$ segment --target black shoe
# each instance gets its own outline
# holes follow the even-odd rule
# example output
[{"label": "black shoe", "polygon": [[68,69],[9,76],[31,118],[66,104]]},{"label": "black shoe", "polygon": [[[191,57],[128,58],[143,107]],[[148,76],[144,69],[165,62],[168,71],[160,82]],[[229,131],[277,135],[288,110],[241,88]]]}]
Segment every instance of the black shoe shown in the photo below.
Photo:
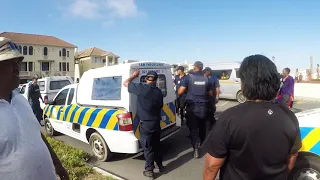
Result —
[{"label": "black shoe", "polygon": [[158,173],[166,171],[165,170],[165,166],[161,165],[162,166],[156,166],[154,170],[155,173]]},{"label": "black shoe", "polygon": [[149,179],[150,180],[154,180],[154,175],[153,171],[143,171],[143,175]]}]

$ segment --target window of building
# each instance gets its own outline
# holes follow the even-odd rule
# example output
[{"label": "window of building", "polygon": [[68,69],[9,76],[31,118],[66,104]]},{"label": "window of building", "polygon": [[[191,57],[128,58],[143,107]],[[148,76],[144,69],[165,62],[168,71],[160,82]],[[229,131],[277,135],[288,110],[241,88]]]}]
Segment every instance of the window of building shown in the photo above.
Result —
[{"label": "window of building", "polygon": [[62,55],[61,49],[59,52],[59,57],[63,56]]},{"label": "window of building", "polygon": [[67,51],[67,57],[69,57],[69,51]]},{"label": "window of building", "polygon": [[64,47],[62,50],[62,56],[65,57],[66,57],[66,49]]},{"label": "window of building", "polygon": [[28,62],[28,71],[32,72],[33,70],[33,62]]},{"label": "window of building", "polygon": [[20,44],[18,47],[20,53],[22,54],[22,46]]},{"label": "window of building", "polygon": [[49,48],[45,47],[43,49],[43,54],[44,56],[48,56],[48,49]]},{"label": "window of building", "polygon": [[118,63],[118,59],[119,58],[115,57],[114,64],[117,65]]},{"label": "window of building", "polygon": [[50,90],[54,90],[61,89],[66,86],[71,84],[69,80],[59,80],[57,81],[51,81],[50,84]]},{"label": "window of building", "polygon": [[[166,79],[166,76],[162,74],[158,74],[158,79],[156,85],[162,92],[163,96],[166,97],[167,95]],[[144,76],[141,76],[140,81],[141,83],[145,83],[146,82],[145,78],[146,78],[145,74]]]},{"label": "window of building", "polygon": [[41,70],[44,71],[50,71],[50,63],[48,62],[42,62],[41,65]]},{"label": "window of building", "polygon": [[60,92],[57,96],[54,101],[55,101],[55,105],[65,105],[65,104],[67,97],[69,89],[64,89],[64,90]]},{"label": "window of building", "polygon": [[103,63],[106,63],[106,59],[103,59]]},{"label": "window of building", "polygon": [[27,71],[27,62],[22,62],[20,67],[20,71]]},{"label": "window of building", "polygon": [[70,105],[73,99],[74,95],[74,93],[75,89],[73,88],[71,88],[69,94],[68,98],[67,105]]},{"label": "window of building", "polygon": [[121,100],[121,96],[122,78],[121,76],[114,76],[116,77],[111,77],[95,78],[93,83],[92,96],[91,100]]},{"label": "window of building", "polygon": [[29,55],[33,55],[33,47],[31,46],[29,46]]},{"label": "window of building", "polygon": [[215,76],[220,80],[226,80],[230,79],[231,73],[232,73],[232,69],[227,69],[223,70],[212,70],[212,75]]},{"label": "window of building", "polygon": [[28,50],[27,46],[23,46],[23,55],[27,55],[28,54]]},{"label": "window of building", "polygon": [[69,71],[69,63],[65,62],[60,62],[59,65],[59,70],[62,71]]}]

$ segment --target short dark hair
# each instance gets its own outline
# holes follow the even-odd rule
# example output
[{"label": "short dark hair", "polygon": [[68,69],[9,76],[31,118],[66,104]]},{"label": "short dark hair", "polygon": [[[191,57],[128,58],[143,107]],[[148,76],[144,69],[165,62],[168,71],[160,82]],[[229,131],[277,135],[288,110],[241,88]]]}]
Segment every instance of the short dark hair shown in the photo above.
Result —
[{"label": "short dark hair", "polygon": [[33,81],[34,80],[38,80],[38,78],[37,77],[33,77],[32,80]]},{"label": "short dark hair", "polygon": [[278,72],[276,66],[272,61],[266,57],[262,55],[253,55],[245,58],[241,64],[239,72],[240,77],[241,81],[241,86],[243,94],[248,100],[261,100],[270,101],[275,98],[280,87],[280,80],[278,76]]},{"label": "short dark hair", "polygon": [[290,70],[287,66],[285,69],[284,67],[284,71],[288,73],[289,74],[290,74]]}]

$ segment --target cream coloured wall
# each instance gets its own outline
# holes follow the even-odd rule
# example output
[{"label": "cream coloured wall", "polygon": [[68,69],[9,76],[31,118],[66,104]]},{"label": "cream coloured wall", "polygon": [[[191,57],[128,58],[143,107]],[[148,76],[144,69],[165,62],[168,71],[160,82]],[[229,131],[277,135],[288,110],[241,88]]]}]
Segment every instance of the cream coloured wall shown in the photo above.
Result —
[{"label": "cream coloured wall", "polygon": [[[27,44],[17,44],[17,45],[22,47],[21,52],[24,56],[25,57],[23,62],[27,62],[27,70],[26,72],[24,68],[20,73],[22,75],[20,75],[22,79],[29,79],[35,76],[41,77],[46,76],[63,75],[67,75],[73,77],[74,75],[74,62],[75,48],[69,48],[52,46],[48,45],[46,46]],[[63,71],[63,69],[62,68],[60,72],[60,62],[63,63],[69,63],[69,71]],[[47,71],[43,71],[45,70],[41,67],[43,62],[49,62],[49,70]],[[33,48],[33,55],[29,55],[29,47],[32,46]],[[66,57],[62,57],[62,49],[65,48],[66,50]],[[26,46],[27,48],[27,55],[24,54],[24,50],[23,47]],[[47,47],[47,56],[44,55],[44,47]],[[32,66],[33,65],[32,69],[29,69],[29,65],[32,65],[28,62],[33,62]],[[69,57],[68,55],[67,57],[68,53],[69,51]],[[61,52],[61,57],[60,54],[60,50]],[[28,71],[31,70],[33,71]]]}]

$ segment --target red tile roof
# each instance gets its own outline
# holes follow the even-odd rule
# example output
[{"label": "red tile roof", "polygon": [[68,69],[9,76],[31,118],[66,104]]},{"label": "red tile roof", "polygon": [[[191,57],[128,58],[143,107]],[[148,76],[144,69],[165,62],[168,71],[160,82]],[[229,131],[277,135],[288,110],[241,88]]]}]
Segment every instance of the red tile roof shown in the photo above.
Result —
[{"label": "red tile roof", "polygon": [[10,39],[14,42],[18,44],[24,44],[43,45],[48,45],[61,47],[76,48],[76,46],[72,44],[62,40],[53,36],[42,35],[30,34],[23,33],[7,32],[2,32],[4,33],[0,33],[0,37],[5,37]]}]

